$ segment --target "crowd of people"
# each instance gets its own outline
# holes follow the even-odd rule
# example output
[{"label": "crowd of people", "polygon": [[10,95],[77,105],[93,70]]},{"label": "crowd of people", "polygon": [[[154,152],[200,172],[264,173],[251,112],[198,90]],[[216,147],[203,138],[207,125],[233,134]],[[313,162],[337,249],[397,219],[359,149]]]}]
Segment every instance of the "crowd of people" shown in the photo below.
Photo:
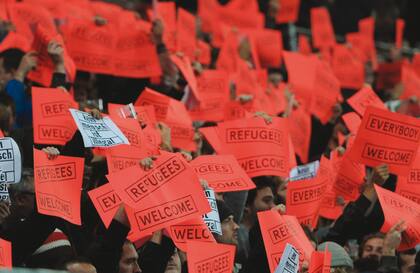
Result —
[{"label": "crowd of people", "polygon": [[[321,176],[324,160],[345,157],[357,131],[345,117],[351,112],[360,120],[364,117],[346,101],[360,90],[371,89],[389,111],[416,118],[420,115],[417,95],[420,91],[420,55],[403,54],[418,45],[414,15],[416,1],[202,0],[163,1],[25,0],[0,0],[0,137],[11,137],[20,147],[22,166],[21,182],[7,185],[8,197],[0,201],[0,238],[11,243],[11,265],[5,262],[5,249],[0,250],[0,264],[6,266],[60,270],[71,272],[125,273],[227,272],[256,273],[274,272],[260,213],[269,211],[282,216],[289,215],[290,183],[301,183],[288,175],[294,167],[317,161],[321,161],[317,176]],[[212,232],[207,244],[235,246],[233,267],[225,266],[229,261],[220,260],[209,267],[195,267],[190,260],[195,253],[179,245],[170,231],[171,223],[133,239],[132,232],[134,223],[128,208],[130,203],[123,199],[106,223],[90,195],[90,191],[114,184],[115,177],[122,181],[133,179],[121,171],[131,166],[113,165],[112,156],[122,146],[94,148],[85,146],[84,137],[67,111],[75,106],[99,121],[108,116],[119,126],[119,119],[136,120],[137,127],[122,131],[133,146],[135,138],[127,133],[131,129],[147,143],[120,151],[128,157],[136,153],[138,169],[147,174],[155,169],[160,157],[176,154],[187,163],[201,156],[225,154],[213,136],[224,122],[243,120],[245,125],[250,120],[261,127],[289,123],[290,127],[268,136],[258,136],[277,144],[286,139],[292,154],[281,154],[281,158],[289,157],[286,168],[273,164],[262,173],[254,173],[242,165],[255,186],[246,190],[214,190],[222,232]],[[360,189],[350,197],[349,190],[334,192],[338,177],[330,179],[334,213],[322,213],[323,196],[317,199],[316,223],[307,222],[296,215],[305,238],[313,248],[311,252],[332,253],[321,268],[314,268],[314,261],[300,253],[299,272],[413,272],[420,273],[420,257],[414,243],[404,250],[400,247],[407,228],[405,218],[383,230],[385,218],[375,187],[379,186],[394,192],[400,179],[385,160],[373,166],[362,165],[362,174],[351,178],[359,180]],[[71,157],[84,158],[78,207],[80,224],[40,208],[39,183],[39,151],[45,154],[49,166],[56,166],[58,158]],[[61,100],[67,114],[57,107],[51,110],[56,122],[47,126],[70,130],[70,135],[41,138],[39,125],[48,118],[38,105]],[[314,81],[312,74],[322,71],[337,87]],[[203,192],[213,183],[197,175],[191,183],[198,183]],[[244,145],[240,149],[258,155],[258,146]],[[311,29],[310,36],[299,34],[295,26]],[[210,247],[198,250],[204,257],[211,258]],[[398,18],[405,18],[405,33],[397,23]],[[236,139],[258,138],[250,135],[235,135]],[[387,42],[385,47],[375,48],[375,41]],[[51,94],[40,103],[38,93]],[[366,33],[361,22],[372,22]],[[335,40],[334,34],[347,37],[345,41]],[[315,203],[310,203],[307,210],[311,212]],[[285,175],[277,175],[280,168]],[[146,111],[151,104],[152,113]]]}]

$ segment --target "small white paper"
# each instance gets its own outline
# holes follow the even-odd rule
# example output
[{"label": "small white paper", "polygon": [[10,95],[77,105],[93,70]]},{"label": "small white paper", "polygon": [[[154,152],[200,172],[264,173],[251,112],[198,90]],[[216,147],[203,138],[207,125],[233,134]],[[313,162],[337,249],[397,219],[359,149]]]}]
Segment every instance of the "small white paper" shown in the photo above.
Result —
[{"label": "small white paper", "polygon": [[8,187],[6,183],[0,183],[0,202],[10,202],[9,192],[8,191]]},{"label": "small white paper", "polygon": [[7,137],[3,138],[0,138],[0,183],[16,183],[20,182],[21,178],[21,156],[19,148],[15,141],[12,138]]},{"label": "small white paper", "polygon": [[121,131],[109,117],[104,117],[100,119],[95,119],[91,114],[81,111],[74,109],[69,109],[83,138],[84,143],[85,147],[109,147],[116,146],[122,144],[130,144],[128,140],[125,136]]},{"label": "small white paper", "polygon": [[290,172],[289,177],[290,177],[290,181],[295,181],[313,178],[317,175],[317,173],[320,164],[318,160],[307,164],[294,167]]},{"label": "small white paper", "polygon": [[133,104],[131,103],[129,104],[124,106],[119,109],[119,115],[123,118],[132,118],[137,119],[137,114]]},{"label": "small white paper", "polygon": [[202,216],[204,221],[208,227],[211,232],[217,234],[222,235],[222,231],[221,226],[219,214],[216,201],[215,194],[213,189],[208,188],[205,191],[206,196],[212,210],[212,211]]},{"label": "small white paper", "polygon": [[283,253],[280,261],[274,273],[296,273],[298,272],[299,264],[299,253],[296,248],[291,245],[288,242]]}]

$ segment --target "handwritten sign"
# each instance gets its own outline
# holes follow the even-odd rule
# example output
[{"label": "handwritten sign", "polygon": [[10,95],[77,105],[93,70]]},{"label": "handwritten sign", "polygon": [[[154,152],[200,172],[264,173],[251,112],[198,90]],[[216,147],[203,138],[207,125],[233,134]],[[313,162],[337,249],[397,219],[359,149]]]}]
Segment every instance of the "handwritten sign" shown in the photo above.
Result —
[{"label": "handwritten sign", "polygon": [[85,147],[107,147],[114,146],[122,144],[130,144],[127,138],[109,117],[104,117],[100,119],[95,119],[91,114],[81,111],[73,109],[69,109],[77,126],[79,130],[82,135]]},{"label": "handwritten sign", "polygon": [[11,138],[8,137],[4,138],[0,138],[0,183],[11,183],[11,184],[20,182],[21,176],[21,168],[22,170],[21,161],[21,156],[19,148],[16,142]]},{"label": "handwritten sign", "polygon": [[299,268],[299,254],[298,250],[291,245],[292,244],[287,243],[285,249],[283,253],[280,261],[279,264],[274,272],[275,273],[297,273]]},{"label": "handwritten sign", "polygon": [[38,212],[43,214],[60,217],[76,225],[81,225],[80,207],[81,199],[81,192],[84,167],[84,159],[75,157],[59,156],[53,160],[49,160],[44,152],[34,149],[34,178],[36,198]]},{"label": "handwritten sign", "polygon": [[383,163],[389,164],[390,172],[400,175],[407,175],[417,153],[420,137],[420,121],[412,117],[371,107],[368,107],[364,116],[354,143],[349,152],[349,156],[353,160],[373,167]]},{"label": "handwritten sign", "polygon": [[217,234],[222,235],[222,231],[221,226],[219,214],[217,207],[216,198],[213,190],[211,189],[205,189],[205,194],[211,208],[211,211],[203,216],[203,219],[206,224],[211,232]]}]

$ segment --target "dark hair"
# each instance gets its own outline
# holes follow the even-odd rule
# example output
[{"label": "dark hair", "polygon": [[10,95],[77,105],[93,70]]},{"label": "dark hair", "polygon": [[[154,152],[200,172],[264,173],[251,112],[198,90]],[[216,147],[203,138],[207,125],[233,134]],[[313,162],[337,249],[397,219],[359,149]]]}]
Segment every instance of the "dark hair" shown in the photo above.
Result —
[{"label": "dark hair", "polygon": [[4,131],[9,131],[9,122],[10,116],[7,112],[7,108],[10,107],[12,111],[13,115],[15,110],[13,101],[9,95],[3,92],[0,92],[0,129]]},{"label": "dark hair", "polygon": [[306,236],[309,240],[314,242],[317,246],[318,244],[318,240],[315,233],[312,231],[308,225],[301,224],[301,226]]},{"label": "dark hair", "polygon": [[377,238],[384,239],[385,235],[383,233],[377,232],[378,233],[374,233],[366,235],[363,239],[359,246],[359,258],[361,257],[363,252],[364,246],[368,240],[375,238]]},{"label": "dark hair", "polygon": [[272,177],[268,176],[259,176],[252,178],[252,181],[256,184],[256,188],[249,190],[246,202],[246,206],[247,206],[251,204],[255,201],[258,190],[268,187],[270,187],[274,194],[275,190],[275,183]]},{"label": "dark hair", "polygon": [[12,48],[4,51],[0,53],[0,58],[4,59],[3,60],[3,65],[4,69],[8,72],[10,72],[13,70],[17,70],[23,57],[25,53],[22,50],[18,49]]}]

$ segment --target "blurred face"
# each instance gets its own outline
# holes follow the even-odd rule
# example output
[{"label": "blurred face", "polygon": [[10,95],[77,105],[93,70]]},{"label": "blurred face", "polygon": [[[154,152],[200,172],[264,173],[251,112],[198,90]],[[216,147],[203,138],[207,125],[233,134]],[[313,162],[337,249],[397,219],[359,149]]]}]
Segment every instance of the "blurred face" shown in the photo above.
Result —
[{"label": "blurred face", "polygon": [[372,238],[367,241],[366,242],[363,248],[362,257],[362,258],[373,257],[377,258],[378,260],[380,259],[382,255],[383,243],[384,239],[380,238]]},{"label": "blurred face", "polygon": [[222,233],[221,237],[220,235],[216,236],[216,238],[217,242],[222,243],[236,245],[238,244],[238,232],[239,226],[235,223],[233,215],[232,215],[227,218],[221,223]]},{"label": "blurred face", "polygon": [[142,272],[137,262],[138,258],[138,255],[132,243],[125,243],[123,246],[121,258],[119,264],[119,273],[138,273]]},{"label": "blurred face", "polygon": [[[1,128],[7,137],[13,125],[14,121],[14,117],[12,108],[9,106],[4,105],[0,105],[0,122]],[[0,88],[1,90],[1,86]]]},{"label": "blurred face", "polygon": [[263,211],[268,210],[274,207],[275,206],[274,201],[274,196],[271,188],[270,187],[267,187],[257,190],[257,194],[253,204],[253,208],[255,212]]},{"label": "blurred face", "polygon": [[13,79],[14,76],[12,72],[9,71],[9,72],[5,70],[3,65],[4,59],[2,58],[0,58],[0,89],[3,89],[6,84],[9,80]]},{"label": "blurred face", "polygon": [[171,257],[168,263],[166,268],[165,273],[180,273],[181,271],[181,261],[177,250],[176,249],[174,253]]},{"label": "blurred face", "polygon": [[415,265],[415,258],[416,254],[401,254],[400,256],[401,260],[400,271],[402,273],[412,273],[414,269]]}]

